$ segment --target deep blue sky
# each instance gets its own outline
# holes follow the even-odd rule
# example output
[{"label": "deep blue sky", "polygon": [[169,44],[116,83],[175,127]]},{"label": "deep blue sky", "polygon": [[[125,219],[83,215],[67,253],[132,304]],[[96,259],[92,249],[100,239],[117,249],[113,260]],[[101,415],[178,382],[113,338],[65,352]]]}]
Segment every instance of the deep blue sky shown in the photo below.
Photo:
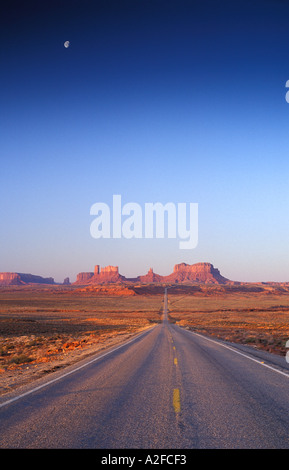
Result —
[{"label": "deep blue sky", "polygon": [[[52,1],[1,3],[0,24],[0,159],[0,271],[28,272],[53,277],[60,282],[67,276],[74,280],[78,272],[93,270],[94,265],[119,265],[120,272],[127,276],[145,274],[150,267],[160,274],[170,274],[175,263],[207,261],[218,267],[223,275],[235,280],[262,281],[289,281],[289,189],[289,105],[285,100],[285,84],[289,77],[289,2],[278,0],[223,1],[185,0]],[[199,206],[199,246],[190,252],[179,249],[179,240],[94,240],[90,234],[90,206],[97,201],[112,204],[112,194],[121,194],[124,202],[175,202],[197,202]],[[71,44],[67,50],[63,45],[67,39]]]}]

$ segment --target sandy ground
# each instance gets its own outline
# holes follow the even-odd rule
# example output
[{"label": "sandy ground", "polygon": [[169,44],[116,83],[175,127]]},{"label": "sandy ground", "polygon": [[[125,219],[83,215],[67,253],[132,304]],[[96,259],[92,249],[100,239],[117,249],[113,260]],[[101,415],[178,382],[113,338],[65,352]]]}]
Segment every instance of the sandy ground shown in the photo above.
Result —
[{"label": "sandy ground", "polygon": [[26,364],[16,365],[12,368],[0,370],[0,396],[2,396],[18,389],[22,386],[31,383],[37,379],[66,367],[74,364],[81,360],[100,352],[122,343],[128,340],[132,337],[140,333],[150,327],[146,326],[138,329],[133,332],[105,335],[95,343],[80,345],[73,348],[73,345],[69,346],[58,353],[49,358],[46,357],[41,360]]}]

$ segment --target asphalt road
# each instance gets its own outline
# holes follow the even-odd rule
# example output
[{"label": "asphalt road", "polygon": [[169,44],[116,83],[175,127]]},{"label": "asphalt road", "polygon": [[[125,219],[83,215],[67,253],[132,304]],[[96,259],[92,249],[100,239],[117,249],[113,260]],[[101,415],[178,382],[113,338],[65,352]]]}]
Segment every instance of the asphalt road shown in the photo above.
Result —
[{"label": "asphalt road", "polygon": [[289,368],[284,358],[256,351],[249,347],[232,345],[198,335],[174,325],[168,323],[165,312],[163,322],[123,345],[93,358],[61,374],[52,375],[43,383],[34,384],[34,388],[20,394],[2,397],[0,404],[0,448],[56,448],[141,449],[206,449],[289,448]]}]

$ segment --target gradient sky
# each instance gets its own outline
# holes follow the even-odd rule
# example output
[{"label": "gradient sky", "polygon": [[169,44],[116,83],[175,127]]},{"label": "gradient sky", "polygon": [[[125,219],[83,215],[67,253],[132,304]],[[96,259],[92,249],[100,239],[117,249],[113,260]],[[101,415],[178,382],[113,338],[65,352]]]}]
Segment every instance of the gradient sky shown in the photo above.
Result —
[{"label": "gradient sky", "polygon": [[[54,277],[60,283],[68,275],[73,282],[78,272],[93,270],[95,264],[119,266],[120,273],[126,276],[145,274],[151,266],[159,274],[170,274],[175,263],[211,262],[229,279],[245,281],[289,281],[289,104],[285,101],[286,82],[289,78],[289,3],[281,0],[219,1],[150,0],[12,1],[1,3],[0,24],[0,160],[0,271],[22,272]],[[111,206],[113,194],[121,194],[124,203],[135,202],[143,206],[145,202],[197,202],[199,206],[199,242],[197,248],[191,251],[179,249],[179,240],[113,239],[93,239],[90,234],[90,207],[96,202],[104,202]],[[68,50],[63,45],[65,40],[71,41]]]}]

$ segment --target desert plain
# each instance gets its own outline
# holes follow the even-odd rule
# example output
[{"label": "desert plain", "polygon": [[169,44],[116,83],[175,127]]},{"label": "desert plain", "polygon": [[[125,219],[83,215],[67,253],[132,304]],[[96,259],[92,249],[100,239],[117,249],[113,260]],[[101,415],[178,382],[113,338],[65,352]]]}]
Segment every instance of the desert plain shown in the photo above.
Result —
[{"label": "desert plain", "polygon": [[168,287],[168,317],[170,322],[202,334],[228,341],[244,344],[283,356],[285,362],[286,342],[289,338],[289,289],[287,285],[253,284],[236,286],[230,285],[191,284],[185,285],[154,283],[155,284],[97,285],[86,286],[68,285],[49,285],[1,286],[0,291],[0,396],[5,394],[28,383],[83,359],[98,352],[119,344],[148,328],[162,321],[164,293],[164,288]]}]

